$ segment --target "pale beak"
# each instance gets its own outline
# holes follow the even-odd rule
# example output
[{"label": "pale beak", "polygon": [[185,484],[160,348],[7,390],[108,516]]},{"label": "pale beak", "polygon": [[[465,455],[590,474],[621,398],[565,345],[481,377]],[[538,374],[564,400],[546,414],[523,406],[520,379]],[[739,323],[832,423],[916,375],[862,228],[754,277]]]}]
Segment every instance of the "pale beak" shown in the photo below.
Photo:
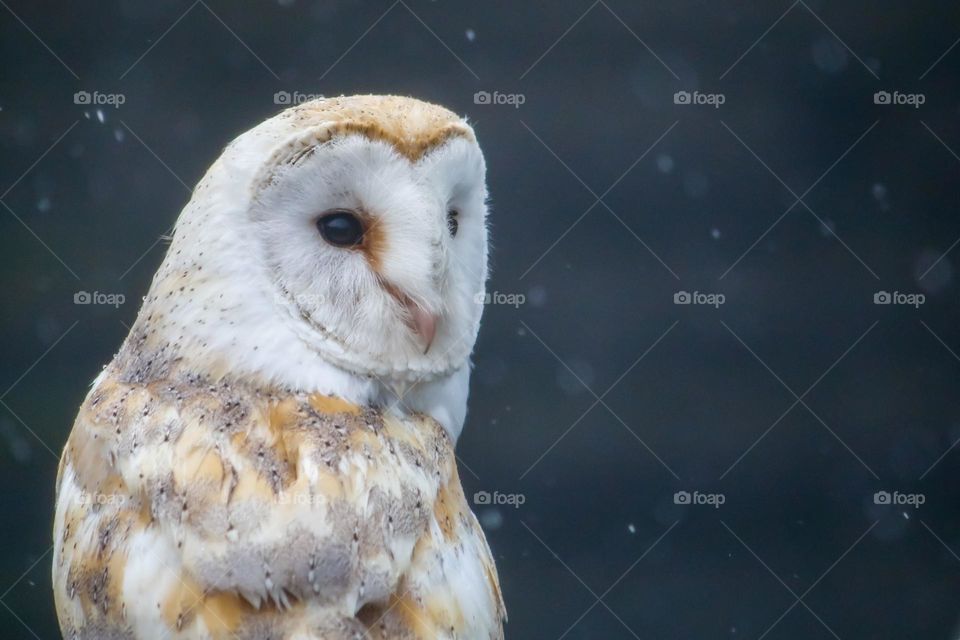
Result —
[{"label": "pale beak", "polygon": [[428,352],[432,344],[436,334],[438,317],[426,311],[408,298],[404,302],[411,319],[411,328],[417,333],[424,345],[424,355]]},{"label": "pale beak", "polygon": [[388,287],[388,291],[406,310],[408,318],[407,324],[417,335],[424,346],[424,355],[428,352],[436,335],[438,316],[430,313],[413,301],[410,297],[393,287]]},{"label": "pale beak", "polygon": [[424,346],[424,355],[428,352],[435,338],[439,317],[425,310],[399,289],[386,283],[385,288],[405,309],[408,317],[407,324],[417,335]]}]

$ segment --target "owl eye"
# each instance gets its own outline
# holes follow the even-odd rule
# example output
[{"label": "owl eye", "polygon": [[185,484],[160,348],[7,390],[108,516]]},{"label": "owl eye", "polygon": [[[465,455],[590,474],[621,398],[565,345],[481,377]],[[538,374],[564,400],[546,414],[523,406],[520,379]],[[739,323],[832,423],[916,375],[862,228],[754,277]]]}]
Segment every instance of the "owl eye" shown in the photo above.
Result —
[{"label": "owl eye", "polygon": [[325,212],[316,222],[319,232],[325,241],[334,246],[341,247],[349,247],[358,245],[363,241],[364,229],[362,223],[352,211],[341,209]]},{"label": "owl eye", "polygon": [[447,224],[449,232],[452,237],[456,237],[459,227],[458,217],[459,213],[456,209],[450,209],[447,214]]}]

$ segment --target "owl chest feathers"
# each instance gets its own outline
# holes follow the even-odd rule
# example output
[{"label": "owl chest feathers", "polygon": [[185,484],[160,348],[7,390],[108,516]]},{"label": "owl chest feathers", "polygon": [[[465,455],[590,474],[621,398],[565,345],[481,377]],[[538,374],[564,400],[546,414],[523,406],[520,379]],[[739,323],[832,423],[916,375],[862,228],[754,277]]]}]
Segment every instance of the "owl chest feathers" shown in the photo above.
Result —
[{"label": "owl chest feathers", "polygon": [[503,610],[494,565],[482,533],[462,494],[450,436],[434,419],[363,407],[333,396],[284,392],[228,382],[212,382],[175,368],[150,381],[132,379],[131,372],[108,367],[83,405],[64,453],[59,479],[55,534],[54,582],[58,612],[65,637],[302,638],[378,637],[387,638],[501,638]]}]

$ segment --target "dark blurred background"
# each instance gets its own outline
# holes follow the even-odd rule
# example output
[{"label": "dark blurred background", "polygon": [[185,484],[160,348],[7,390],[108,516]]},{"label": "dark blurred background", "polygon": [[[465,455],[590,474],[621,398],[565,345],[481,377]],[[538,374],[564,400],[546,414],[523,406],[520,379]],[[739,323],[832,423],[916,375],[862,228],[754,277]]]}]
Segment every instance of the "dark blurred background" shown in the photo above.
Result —
[{"label": "dark blurred background", "polygon": [[[955,638],[960,614],[960,446],[958,290],[960,165],[960,8],[953,2],[629,2],[625,0],[430,2],[156,0],[59,3],[3,0],[0,10],[0,236],[2,311],[0,318],[0,627],[3,638],[58,637],[49,579],[54,482],[58,455],[90,382],[120,344],[166,248],[160,237],[168,232],[198,179],[230,139],[281,109],[274,95],[400,93],[444,104],[472,119],[488,160],[494,249],[491,289],[524,304],[490,304],[477,348],[469,419],[458,449],[467,493],[487,491],[499,505],[475,505],[496,556],[509,613],[508,638]],[[125,295],[121,306],[74,303],[81,291]],[[697,301],[723,304],[674,304],[681,291]],[[874,304],[877,292],[890,292],[893,304]]]}]

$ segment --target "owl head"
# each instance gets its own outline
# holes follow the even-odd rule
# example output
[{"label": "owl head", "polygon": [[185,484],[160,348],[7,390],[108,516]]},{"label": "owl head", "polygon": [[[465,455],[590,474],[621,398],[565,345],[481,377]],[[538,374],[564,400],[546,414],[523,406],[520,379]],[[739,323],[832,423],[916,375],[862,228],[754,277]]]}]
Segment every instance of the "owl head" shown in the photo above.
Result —
[{"label": "owl head", "polygon": [[168,255],[157,274],[132,334],[169,356],[188,360],[207,373],[240,373],[300,387],[323,378],[331,365],[354,375],[412,380],[440,376],[465,368],[478,332],[487,269],[485,163],[472,129],[451,111],[413,99],[389,96],[356,96],[319,100],[295,106],[238,137],[208,171],[178,221]]}]

